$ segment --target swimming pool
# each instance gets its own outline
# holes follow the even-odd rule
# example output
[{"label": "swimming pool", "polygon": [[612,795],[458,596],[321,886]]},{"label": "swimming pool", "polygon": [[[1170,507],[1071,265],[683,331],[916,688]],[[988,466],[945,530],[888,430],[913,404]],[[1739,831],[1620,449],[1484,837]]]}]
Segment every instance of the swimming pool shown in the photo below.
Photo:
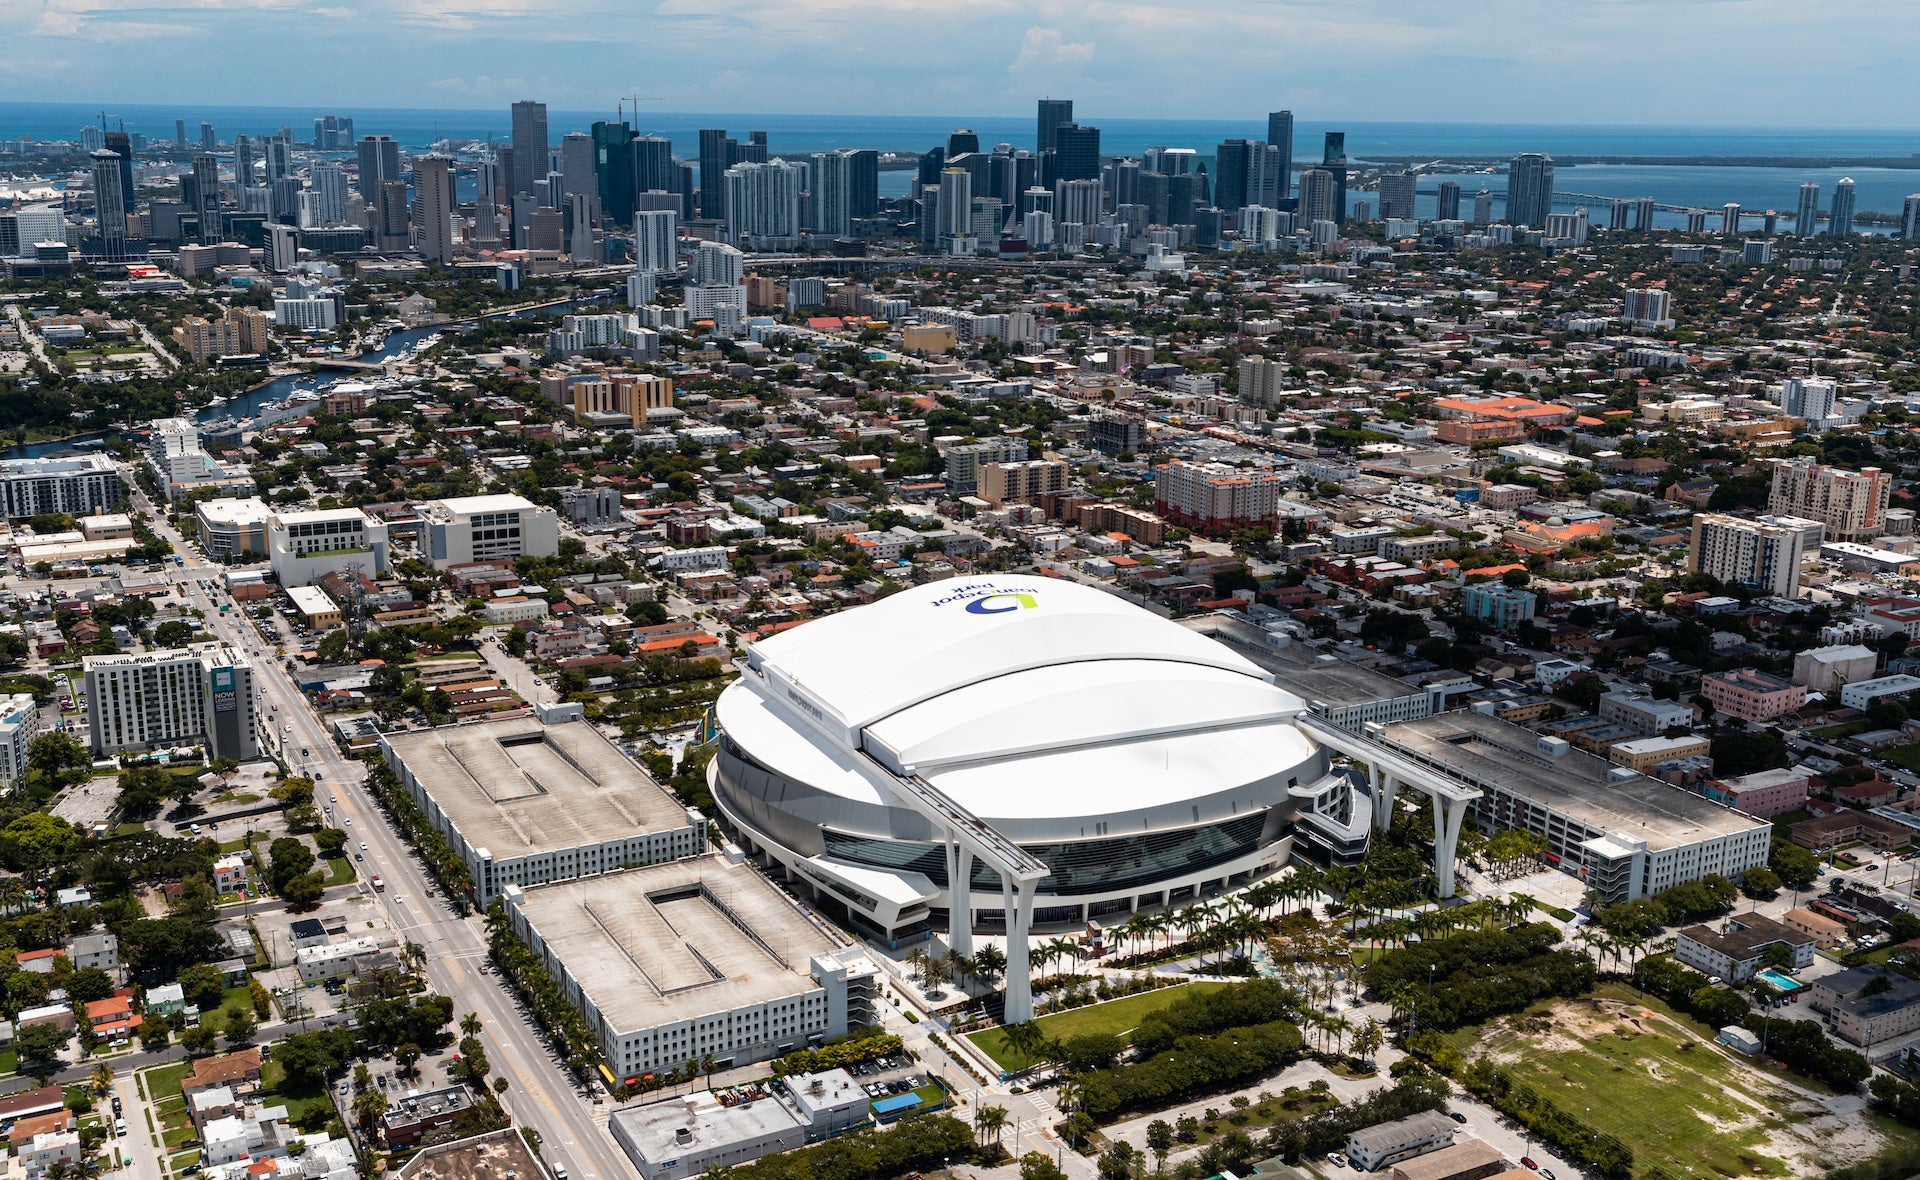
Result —
[{"label": "swimming pool", "polygon": [[1768,968],[1757,972],[1757,977],[1781,991],[1790,993],[1803,989],[1807,985],[1774,969]]}]

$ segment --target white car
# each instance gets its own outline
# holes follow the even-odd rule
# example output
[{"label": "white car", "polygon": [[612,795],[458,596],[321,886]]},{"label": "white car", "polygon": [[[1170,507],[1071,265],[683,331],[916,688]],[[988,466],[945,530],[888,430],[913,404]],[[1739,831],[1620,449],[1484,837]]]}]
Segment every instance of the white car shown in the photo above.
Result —
[{"label": "white car", "polygon": [[361,842],[358,846],[359,850],[363,852],[367,851],[367,845],[365,842]]}]

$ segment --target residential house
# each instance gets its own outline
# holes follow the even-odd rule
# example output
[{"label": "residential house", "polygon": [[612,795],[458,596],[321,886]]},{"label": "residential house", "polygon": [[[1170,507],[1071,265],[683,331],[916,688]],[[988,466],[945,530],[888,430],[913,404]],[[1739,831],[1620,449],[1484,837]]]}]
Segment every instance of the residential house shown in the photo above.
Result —
[{"label": "residential house", "polygon": [[1765,964],[1770,950],[1777,945],[1784,948],[1783,964],[1797,969],[1811,965],[1816,942],[1815,937],[1791,926],[1753,913],[1746,913],[1725,921],[1723,930],[1703,924],[1680,930],[1676,937],[1674,956],[1679,962],[1731,983],[1747,982]]}]

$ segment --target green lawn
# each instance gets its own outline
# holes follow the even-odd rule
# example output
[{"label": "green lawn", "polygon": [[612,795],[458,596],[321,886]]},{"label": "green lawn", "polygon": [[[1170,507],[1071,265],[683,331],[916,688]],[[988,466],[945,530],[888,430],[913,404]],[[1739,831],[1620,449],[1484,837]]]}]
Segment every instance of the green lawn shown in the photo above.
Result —
[{"label": "green lawn", "polygon": [[[1738,1177],[1787,1175],[1790,1169],[1777,1153],[1777,1144],[1800,1148],[1808,1159],[1824,1160],[1820,1133],[1806,1126],[1813,1112],[1809,1102],[1784,1089],[1770,1069],[1735,1057],[1709,1041],[1707,1031],[1692,1021],[1669,1020],[1664,1006],[1620,991],[1611,997],[1619,1002],[1575,1001],[1536,1006],[1526,1014],[1455,1032],[1451,1040],[1469,1057],[1492,1055],[1513,1078],[1633,1149],[1636,1175],[1658,1167],[1670,1175]],[[1920,1137],[1876,1121],[1875,1127],[1906,1143]]]},{"label": "green lawn", "polygon": [[10,1075],[17,1071],[18,1065],[17,1053],[11,1048],[0,1051],[0,1074]]},{"label": "green lawn", "polygon": [[1910,770],[1920,771],[1920,744],[1910,744],[1884,748],[1878,752],[1880,756]]},{"label": "green lawn", "polygon": [[298,1124],[305,1113],[314,1106],[320,1106],[332,1113],[334,1109],[330,1098],[324,1087],[310,1091],[295,1092],[284,1089],[284,1072],[276,1062],[270,1061],[262,1063],[262,1092],[287,1108],[289,1123]]},{"label": "green lawn", "polygon": [[174,1063],[150,1068],[141,1072],[140,1076],[146,1088],[146,1092],[150,1100],[157,1104],[169,1097],[180,1099],[180,1084],[192,1070],[192,1061],[180,1061]]},{"label": "green lawn", "polygon": [[[1043,1017],[1038,1022],[1041,1031],[1050,1040],[1063,1041],[1073,1036],[1090,1033],[1109,1033],[1124,1037],[1138,1024],[1141,1017],[1170,1005],[1197,990],[1213,990],[1229,985],[1217,982],[1200,982],[1154,990]],[[1001,1028],[992,1028],[969,1034],[969,1038],[993,1060],[1007,1070],[1023,1068],[1028,1064],[1012,1051]]]},{"label": "green lawn", "polygon": [[325,884],[330,887],[351,882],[356,879],[356,873],[349,859],[344,856],[327,859],[325,863],[328,867],[328,876]]}]

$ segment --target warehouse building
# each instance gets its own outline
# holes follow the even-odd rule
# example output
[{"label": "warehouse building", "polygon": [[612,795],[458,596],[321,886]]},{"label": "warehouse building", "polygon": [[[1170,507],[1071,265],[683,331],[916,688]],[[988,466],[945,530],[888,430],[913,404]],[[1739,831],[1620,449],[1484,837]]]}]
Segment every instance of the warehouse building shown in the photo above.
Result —
[{"label": "warehouse building", "polygon": [[381,736],[381,753],[417,806],[467,864],[474,884],[474,901],[483,908],[509,884],[529,887],[699,855],[706,846],[707,821],[701,813],[677,801],[589,724],[546,725],[531,719],[518,719]]},{"label": "warehouse building", "polygon": [[716,1070],[771,1058],[876,1022],[877,969],[865,955],[800,912],[788,897],[752,867],[713,855],[532,889],[507,884],[502,894],[513,930],[543,963],[598,1036],[607,1067],[629,1084],[651,1074],[709,1061]]}]

